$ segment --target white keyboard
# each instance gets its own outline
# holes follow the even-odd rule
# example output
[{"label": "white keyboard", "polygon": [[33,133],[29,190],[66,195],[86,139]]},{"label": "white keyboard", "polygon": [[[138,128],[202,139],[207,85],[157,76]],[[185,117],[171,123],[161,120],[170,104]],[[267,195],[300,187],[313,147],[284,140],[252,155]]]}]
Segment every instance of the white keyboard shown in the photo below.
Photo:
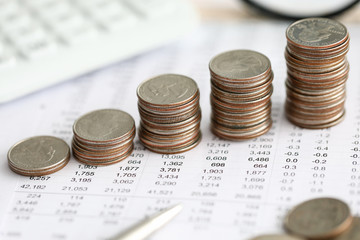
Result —
[{"label": "white keyboard", "polygon": [[66,80],[153,48],[172,40],[193,28],[197,21],[196,14],[186,1],[180,0],[0,0],[0,102],[5,102],[61,81]]}]

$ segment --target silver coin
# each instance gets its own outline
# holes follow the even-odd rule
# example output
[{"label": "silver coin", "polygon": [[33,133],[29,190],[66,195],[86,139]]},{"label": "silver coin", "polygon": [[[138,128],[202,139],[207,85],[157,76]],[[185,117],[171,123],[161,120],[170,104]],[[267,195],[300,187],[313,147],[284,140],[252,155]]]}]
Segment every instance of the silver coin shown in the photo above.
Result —
[{"label": "silver coin", "polygon": [[268,58],[262,54],[254,51],[248,50],[234,50],[219,54],[212,59],[209,64],[210,71],[215,74],[222,78],[237,80],[253,78],[259,77],[268,71],[270,67],[270,62]]},{"label": "silver coin", "polygon": [[308,18],[297,21],[289,26],[286,32],[287,39],[293,43],[302,47],[307,48],[313,48],[330,47],[338,44],[345,40],[348,34],[346,27],[342,24],[334,20],[329,19],[325,18]]},{"label": "silver coin", "polygon": [[359,217],[355,217],[354,216],[353,221],[351,228],[347,231],[339,236],[333,239],[334,240],[359,240],[360,238],[360,219]]},{"label": "silver coin", "polygon": [[85,140],[91,142],[103,142],[116,141],[124,137],[129,134],[134,127],[135,123],[133,118],[127,113],[123,111],[115,109],[104,109],[100,110],[97,110],[86,114],[79,118],[74,124],[73,129],[74,133],[77,137]]},{"label": "silver coin", "polygon": [[164,74],[147,80],[140,84],[137,90],[137,94],[140,99],[152,105],[179,105],[191,99],[197,93],[198,89],[196,82],[192,79],[183,75],[173,74]]},{"label": "silver coin", "polygon": [[264,235],[258,236],[254,238],[249,239],[251,240],[305,240],[305,239],[295,236],[288,235],[272,234],[270,235]]},{"label": "silver coin", "polygon": [[289,212],[284,221],[285,228],[291,233],[311,239],[327,239],[335,237],[347,230],[351,226],[352,218],[349,206],[345,203],[337,199],[331,198],[319,198],[313,199],[304,202],[295,207]]},{"label": "silver coin", "polygon": [[63,167],[65,163],[69,160],[70,156],[70,149],[67,143],[61,139],[51,136],[36,136],[21,141],[17,143],[11,147],[8,153],[8,162],[11,169],[17,170],[24,173],[23,175],[37,175],[37,173],[41,174],[43,172],[50,172],[59,168]]}]

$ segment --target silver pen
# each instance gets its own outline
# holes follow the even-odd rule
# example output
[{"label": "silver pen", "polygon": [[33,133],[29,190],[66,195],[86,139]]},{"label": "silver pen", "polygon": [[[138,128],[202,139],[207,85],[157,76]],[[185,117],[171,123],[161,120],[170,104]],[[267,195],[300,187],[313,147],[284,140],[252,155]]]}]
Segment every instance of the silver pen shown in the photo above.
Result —
[{"label": "silver pen", "polygon": [[115,237],[110,239],[115,240],[143,240],[147,238],[156,231],[163,227],[163,226],[169,222],[182,210],[182,205],[180,204],[175,205],[175,206],[168,208],[153,215],[139,222],[125,230]]}]

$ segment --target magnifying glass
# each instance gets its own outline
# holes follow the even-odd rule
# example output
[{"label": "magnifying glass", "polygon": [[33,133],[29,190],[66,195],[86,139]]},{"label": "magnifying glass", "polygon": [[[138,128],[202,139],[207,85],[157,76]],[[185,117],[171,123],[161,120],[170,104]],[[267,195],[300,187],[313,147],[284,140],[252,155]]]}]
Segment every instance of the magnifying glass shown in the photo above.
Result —
[{"label": "magnifying glass", "polygon": [[246,3],[262,11],[274,16],[291,19],[298,19],[310,17],[331,17],[341,13],[351,8],[357,4],[360,0],[242,0]]}]

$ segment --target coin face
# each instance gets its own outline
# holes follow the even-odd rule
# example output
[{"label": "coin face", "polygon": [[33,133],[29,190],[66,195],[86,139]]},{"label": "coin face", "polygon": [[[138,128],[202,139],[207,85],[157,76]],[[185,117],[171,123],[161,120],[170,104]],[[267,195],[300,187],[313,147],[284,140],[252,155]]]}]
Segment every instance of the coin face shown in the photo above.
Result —
[{"label": "coin face", "polygon": [[317,239],[332,238],[342,233],[350,227],[352,220],[350,210],[347,204],[339,200],[331,198],[320,198],[316,199],[313,199],[302,203],[290,211],[285,220],[285,226],[288,231],[296,235],[306,238]]},{"label": "coin face", "polygon": [[253,240],[304,240],[303,238],[295,237],[297,236],[285,235],[273,234],[271,235],[264,235],[258,236],[254,238],[250,239]]},{"label": "coin face", "polygon": [[308,18],[297,21],[288,27],[286,33],[288,40],[297,45],[310,48],[315,47],[315,48],[322,47],[330,47],[343,41],[346,39],[348,33],[346,27],[340,23],[336,21],[330,19],[322,18]]},{"label": "coin face", "polygon": [[360,219],[359,217],[355,217],[354,216],[352,225],[350,229],[333,240],[356,240],[360,239]]},{"label": "coin face", "polygon": [[209,66],[210,70],[214,73],[222,78],[238,80],[244,79],[255,78],[265,73],[270,67],[270,62],[268,58],[262,54],[254,51],[248,50],[235,50],[231,51],[225,52],[216,56],[210,61]]},{"label": "coin face", "polygon": [[100,109],[102,110],[97,110],[84,115],[77,120],[74,124],[73,129],[74,133],[80,138],[85,139],[88,141],[110,141],[118,139],[129,133],[134,126],[134,119],[127,113],[120,110],[114,109]]},{"label": "coin face", "polygon": [[51,136],[36,136],[21,141],[17,143],[9,150],[8,155],[8,159],[10,167],[14,169],[24,173],[28,172],[35,173],[38,171],[45,171],[50,170],[54,168],[67,162],[70,156],[70,149],[66,142],[61,139]]},{"label": "coin face", "polygon": [[150,79],[140,84],[137,90],[138,97],[142,100],[151,104],[158,105],[165,105],[180,104],[187,101],[195,95],[198,89],[196,82],[192,79],[188,77],[182,75],[172,74],[165,74]]}]

